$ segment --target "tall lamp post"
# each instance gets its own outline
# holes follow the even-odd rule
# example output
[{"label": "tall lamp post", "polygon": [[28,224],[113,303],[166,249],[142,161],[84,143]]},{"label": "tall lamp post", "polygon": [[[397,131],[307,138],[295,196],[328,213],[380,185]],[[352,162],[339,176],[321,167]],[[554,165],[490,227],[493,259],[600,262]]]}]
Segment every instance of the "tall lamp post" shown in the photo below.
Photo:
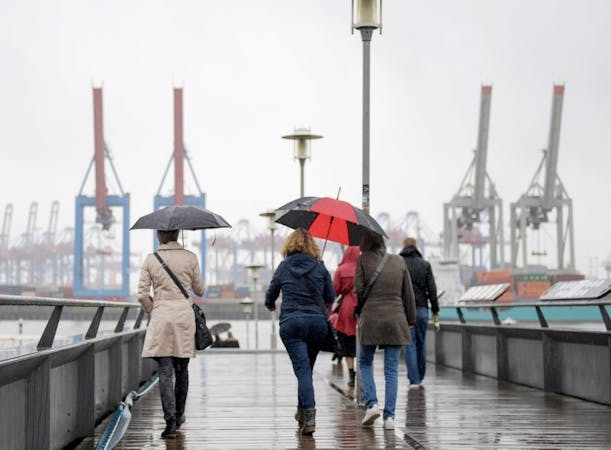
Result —
[{"label": "tall lamp post", "polygon": [[[268,222],[267,226],[270,231],[271,239],[271,271],[272,277],[275,270],[275,250],[274,235],[277,225],[275,221],[276,215],[275,211],[271,210],[258,214],[262,217],[267,218]],[[272,310],[271,315],[271,330],[270,341],[271,349],[274,350],[277,348],[276,323],[276,312]]]},{"label": "tall lamp post", "polygon": [[249,331],[250,315],[252,311],[253,305],[253,300],[247,296],[240,300],[239,304],[240,303],[243,307],[243,311],[246,315],[246,348],[250,350],[250,336]]},{"label": "tall lamp post", "polygon": [[302,127],[299,128],[295,127],[293,134],[282,136],[283,139],[294,140],[294,159],[298,159],[300,164],[300,197],[304,197],[304,170],[305,160],[310,158],[311,154],[310,143],[311,140],[322,138],[324,136],[312,134],[310,128]]},{"label": "tall lamp post", "polygon": [[259,350],[258,327],[258,302],[257,285],[257,281],[259,278],[261,269],[265,266],[258,264],[253,264],[245,266],[249,271],[253,280],[253,298],[255,330],[255,350]]},{"label": "tall lamp post", "polygon": [[370,44],[373,34],[376,29],[382,30],[382,0],[356,0],[356,9],[355,6],[355,0],[352,0],[351,23],[351,30],[353,34],[355,28],[360,31],[361,37],[363,44],[363,106],[362,129],[362,207],[364,211],[369,212],[370,202],[369,162],[370,158]]}]

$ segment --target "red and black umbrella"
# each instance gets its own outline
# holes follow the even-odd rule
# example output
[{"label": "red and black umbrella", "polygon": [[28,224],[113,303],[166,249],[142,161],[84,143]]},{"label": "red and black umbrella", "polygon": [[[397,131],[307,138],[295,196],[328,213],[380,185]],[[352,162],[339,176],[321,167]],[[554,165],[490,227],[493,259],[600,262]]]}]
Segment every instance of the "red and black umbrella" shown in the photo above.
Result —
[{"label": "red and black umbrella", "polygon": [[276,222],[294,229],[303,228],[309,231],[312,236],[347,245],[358,245],[364,231],[369,230],[386,237],[386,235],[382,228],[369,214],[347,202],[327,197],[304,197],[292,201],[275,210],[277,215]]}]

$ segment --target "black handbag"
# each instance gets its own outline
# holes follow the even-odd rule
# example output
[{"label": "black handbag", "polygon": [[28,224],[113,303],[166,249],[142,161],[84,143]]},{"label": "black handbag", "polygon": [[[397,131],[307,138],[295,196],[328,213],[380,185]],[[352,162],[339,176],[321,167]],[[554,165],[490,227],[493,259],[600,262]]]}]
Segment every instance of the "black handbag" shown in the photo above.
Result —
[{"label": "black handbag", "polygon": [[[193,302],[192,307],[194,312],[195,320],[195,345],[197,350],[204,350],[212,344],[214,340],[206,324],[206,318],[202,309]],[[154,252],[155,256],[172,279],[185,297],[187,299],[191,298],[178,279],[157,252]]]},{"label": "black handbag", "polygon": [[325,315],[327,326],[327,333],[323,345],[320,349],[320,351],[329,352],[336,354],[341,354],[341,346],[338,339],[337,332],[329,320],[328,316],[327,309],[322,298],[311,282],[306,275],[305,280],[308,285],[310,290],[316,299],[317,302],[321,307],[324,317]]}]

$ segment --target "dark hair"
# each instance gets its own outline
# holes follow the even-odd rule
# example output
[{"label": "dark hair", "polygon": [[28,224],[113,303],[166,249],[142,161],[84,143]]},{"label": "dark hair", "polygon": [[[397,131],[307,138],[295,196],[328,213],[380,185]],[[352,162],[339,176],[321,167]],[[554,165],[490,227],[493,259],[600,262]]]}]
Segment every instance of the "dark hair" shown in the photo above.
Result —
[{"label": "dark hair", "polygon": [[177,241],[179,234],[179,230],[168,230],[170,231],[162,230],[157,230],[157,237],[160,244],[165,244],[169,242],[176,241]]},{"label": "dark hair", "polygon": [[378,253],[385,253],[386,247],[383,237],[377,233],[367,230],[362,234],[360,242],[360,246],[361,252],[371,251]]}]

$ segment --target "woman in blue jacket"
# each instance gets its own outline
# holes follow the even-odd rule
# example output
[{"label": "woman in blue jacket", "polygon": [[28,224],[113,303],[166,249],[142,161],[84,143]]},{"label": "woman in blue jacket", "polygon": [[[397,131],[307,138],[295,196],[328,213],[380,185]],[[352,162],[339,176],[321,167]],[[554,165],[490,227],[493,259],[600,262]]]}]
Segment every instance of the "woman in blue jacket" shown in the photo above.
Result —
[{"label": "woman in blue jacket", "polygon": [[298,229],[289,235],[283,245],[281,253],[285,257],[276,270],[266,293],[266,306],[271,312],[276,309],[275,302],[282,291],[282,302],[279,320],[280,328],[280,336],[289,354],[298,383],[298,406],[295,418],[298,422],[301,434],[310,435],[315,431],[315,401],[312,377],[312,371],[317,355],[325,341],[327,330],[327,306],[333,302],[335,295],[330,275],[320,258],[319,248],[309,232],[303,229]]}]

